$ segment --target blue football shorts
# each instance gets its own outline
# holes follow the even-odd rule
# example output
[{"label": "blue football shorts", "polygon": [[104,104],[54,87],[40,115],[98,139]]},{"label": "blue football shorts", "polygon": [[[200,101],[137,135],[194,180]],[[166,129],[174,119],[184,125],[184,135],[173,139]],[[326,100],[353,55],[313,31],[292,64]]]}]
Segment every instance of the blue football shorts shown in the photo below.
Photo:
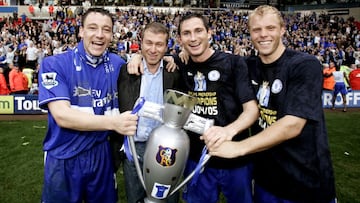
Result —
[{"label": "blue football shorts", "polygon": [[[250,164],[239,168],[229,169],[222,169],[208,168],[205,166],[204,170],[199,176],[195,184],[193,184],[191,179],[184,189],[183,194],[183,199],[188,203],[214,203],[218,202],[220,192],[222,192],[226,199],[226,203],[252,203],[252,165]],[[194,170],[197,165],[197,163],[191,160],[188,160],[184,173],[185,178]]]},{"label": "blue football shorts", "polygon": [[338,93],[342,93],[340,94],[345,95],[347,94],[347,91],[345,83],[336,83],[334,89],[334,93],[335,97]]},{"label": "blue football shorts", "polygon": [[82,203],[84,201],[88,203],[98,203],[100,202],[113,203],[117,202],[117,198],[116,177],[113,171],[113,169],[110,150],[108,141],[98,144],[89,150],[83,152],[74,157],[67,159],[57,159],[48,154],[46,155],[44,170],[44,184],[42,196],[42,203]]}]

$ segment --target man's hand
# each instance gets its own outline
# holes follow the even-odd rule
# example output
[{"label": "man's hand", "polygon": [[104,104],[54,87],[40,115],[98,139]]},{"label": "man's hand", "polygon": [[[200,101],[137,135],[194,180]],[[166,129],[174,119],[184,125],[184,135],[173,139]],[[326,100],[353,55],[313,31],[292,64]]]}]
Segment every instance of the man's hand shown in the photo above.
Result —
[{"label": "man's hand", "polygon": [[189,56],[185,49],[181,49],[183,50],[179,53],[179,57],[184,64],[188,64],[189,58]]},{"label": "man's hand", "polygon": [[125,135],[131,136],[135,135],[137,127],[137,124],[138,116],[134,114],[131,114],[131,111],[126,111],[117,116],[114,117],[113,122],[114,129],[117,133]]},{"label": "man's hand", "polygon": [[204,140],[205,143],[208,149],[211,149],[220,147],[221,144],[226,141],[231,141],[233,136],[227,129],[226,127],[214,126],[213,126],[206,130],[202,136],[200,136],[200,139]]},{"label": "man's hand", "polygon": [[167,71],[170,72],[174,72],[177,68],[177,66],[175,62],[174,63],[174,58],[171,56],[164,56],[163,59],[164,61],[168,62],[166,68]]},{"label": "man's hand", "polygon": [[143,74],[144,70],[144,68],[142,62],[142,55],[138,54],[133,54],[133,55],[127,65],[127,70],[129,74],[134,74],[138,75]]},{"label": "man's hand", "polygon": [[231,141],[226,141],[217,147],[214,147],[208,148],[209,154],[213,156],[221,157],[226,158],[235,158],[239,156],[236,152],[237,152],[242,149],[239,149],[239,142]]}]

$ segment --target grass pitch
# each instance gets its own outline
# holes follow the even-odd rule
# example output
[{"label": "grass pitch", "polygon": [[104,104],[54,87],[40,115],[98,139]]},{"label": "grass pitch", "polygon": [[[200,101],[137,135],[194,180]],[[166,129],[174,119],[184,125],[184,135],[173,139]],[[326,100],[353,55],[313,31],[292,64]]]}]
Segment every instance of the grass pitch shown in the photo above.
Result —
[{"label": "grass pitch", "polygon": [[[0,202],[11,203],[36,203],[40,201],[43,177],[43,160],[42,143],[47,127],[47,121],[25,120],[21,121],[0,121]],[[340,111],[326,111],[325,115],[326,117],[330,146],[335,174],[338,203],[355,203],[360,202],[360,110],[355,110],[344,113]],[[121,172],[118,175],[119,198],[121,203],[126,202],[124,198],[123,179]]]}]

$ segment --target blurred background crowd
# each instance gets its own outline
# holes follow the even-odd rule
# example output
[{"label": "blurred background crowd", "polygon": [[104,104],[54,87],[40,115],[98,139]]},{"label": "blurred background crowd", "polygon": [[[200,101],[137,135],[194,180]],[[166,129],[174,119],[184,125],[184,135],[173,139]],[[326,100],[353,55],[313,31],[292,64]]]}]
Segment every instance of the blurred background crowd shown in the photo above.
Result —
[{"label": "blurred background crowd", "polygon": [[[0,43],[0,87],[4,86],[4,81],[8,90],[0,90],[0,94],[37,94],[37,72],[44,57],[61,53],[74,48],[79,40],[78,34],[81,16],[86,8],[82,7],[72,10],[65,7],[60,7],[49,13],[50,18],[34,20],[24,14],[5,17],[0,23],[1,30]],[[346,66],[348,74],[360,63],[360,23],[352,17],[345,19],[339,16],[313,12],[307,15],[294,12],[285,14],[287,33],[283,39],[287,47],[311,54],[316,56],[321,64],[328,64],[333,61],[337,67]],[[110,51],[119,54],[126,62],[130,59],[132,54],[141,50],[141,33],[146,24],[153,21],[161,22],[169,28],[170,36],[168,43],[168,54],[175,54],[181,52],[181,47],[176,41],[178,23],[182,15],[192,11],[186,10],[173,13],[155,10],[150,8],[142,9],[130,8],[126,10],[115,9],[114,16],[115,23],[113,31],[114,35]],[[205,9],[200,12],[209,17],[209,22],[212,32],[211,45],[214,49],[243,56],[256,55],[257,53],[251,43],[247,25],[248,21],[248,12],[238,11],[229,9],[212,11]]]}]

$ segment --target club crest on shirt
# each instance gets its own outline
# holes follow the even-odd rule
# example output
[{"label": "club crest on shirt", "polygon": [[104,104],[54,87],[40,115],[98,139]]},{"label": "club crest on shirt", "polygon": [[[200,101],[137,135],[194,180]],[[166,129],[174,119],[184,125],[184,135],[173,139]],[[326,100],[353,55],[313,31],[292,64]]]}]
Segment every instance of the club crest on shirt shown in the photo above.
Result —
[{"label": "club crest on shirt", "polygon": [[220,75],[219,71],[215,70],[213,70],[208,73],[208,77],[210,81],[215,81],[219,80],[220,76]]},{"label": "club crest on shirt", "polygon": [[271,92],[275,94],[277,94],[282,90],[283,86],[283,84],[281,80],[279,79],[275,79],[271,87]]},{"label": "club crest on shirt", "polygon": [[204,74],[198,71],[196,75],[194,76],[194,80],[195,84],[194,91],[206,91],[206,82]]},{"label": "club crest on shirt", "polygon": [[176,155],[177,149],[172,149],[168,147],[159,146],[158,153],[156,155],[156,161],[162,166],[167,167],[171,166],[175,163],[176,159]]},{"label": "club crest on shirt", "polygon": [[50,72],[46,73],[42,73],[41,75],[42,81],[41,85],[47,89],[51,89],[51,88],[56,86],[58,85],[58,81],[56,81],[57,73],[55,72]]}]

